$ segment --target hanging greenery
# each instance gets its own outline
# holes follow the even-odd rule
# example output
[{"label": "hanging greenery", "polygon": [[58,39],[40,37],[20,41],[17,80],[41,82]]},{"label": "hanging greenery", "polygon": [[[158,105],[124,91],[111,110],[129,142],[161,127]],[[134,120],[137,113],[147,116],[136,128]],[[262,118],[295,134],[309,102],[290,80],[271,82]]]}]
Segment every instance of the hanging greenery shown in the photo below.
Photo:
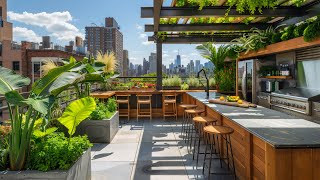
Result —
[{"label": "hanging greenery", "polygon": [[[231,7],[236,7],[236,10],[240,13],[245,13],[243,12],[248,11],[252,14],[256,13],[256,11],[262,13],[262,9],[265,8],[275,8],[279,5],[279,1],[277,0],[227,0],[226,4]],[[218,5],[219,0],[177,0],[175,7],[198,7],[200,11],[201,10],[205,7],[210,6],[214,6]],[[291,5],[299,6],[306,2],[308,0],[289,0],[287,3]]]}]

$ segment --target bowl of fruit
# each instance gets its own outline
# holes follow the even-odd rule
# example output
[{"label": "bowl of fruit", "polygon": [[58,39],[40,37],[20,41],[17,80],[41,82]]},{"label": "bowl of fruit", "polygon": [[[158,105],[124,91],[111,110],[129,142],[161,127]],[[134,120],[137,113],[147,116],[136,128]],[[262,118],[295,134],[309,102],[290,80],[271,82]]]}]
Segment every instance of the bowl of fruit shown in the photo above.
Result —
[{"label": "bowl of fruit", "polygon": [[238,102],[240,99],[240,97],[238,96],[227,96],[226,100],[229,102]]}]

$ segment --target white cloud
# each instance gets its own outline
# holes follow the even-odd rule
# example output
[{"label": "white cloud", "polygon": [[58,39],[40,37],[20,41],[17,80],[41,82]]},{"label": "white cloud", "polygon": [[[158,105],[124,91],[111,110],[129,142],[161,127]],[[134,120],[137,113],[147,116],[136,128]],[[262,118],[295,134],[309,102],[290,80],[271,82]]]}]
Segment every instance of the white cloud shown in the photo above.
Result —
[{"label": "white cloud", "polygon": [[148,41],[148,39],[146,39],[146,40],[142,42],[142,44],[147,46],[150,45],[154,44],[154,42],[152,41]]},{"label": "white cloud", "polygon": [[189,56],[199,56],[199,54],[194,52],[189,54],[191,55]]},{"label": "white cloud", "polygon": [[161,56],[164,58],[166,58],[170,57],[170,55],[165,53]]},{"label": "white cloud", "polygon": [[147,34],[143,33],[141,33],[140,35],[139,33],[139,38],[143,39],[147,38]]},{"label": "white cloud", "polygon": [[23,27],[14,27],[13,30],[13,34],[15,39],[19,39],[31,42],[41,42],[41,37],[40,37],[33,31]]},{"label": "white cloud", "polygon": [[80,31],[77,27],[70,23],[73,19],[71,15],[68,11],[60,12],[47,13],[47,12],[36,13],[32,13],[24,12],[21,14],[10,11],[9,13],[8,11],[8,16],[10,20],[19,22],[24,23],[28,25],[31,25],[41,27],[46,29],[51,35],[55,37],[59,40],[66,41],[74,40],[75,36],[85,37],[84,36],[84,34],[80,32]]},{"label": "white cloud", "polygon": [[138,24],[136,24],[136,29],[141,30],[143,30],[143,26],[142,26]]}]

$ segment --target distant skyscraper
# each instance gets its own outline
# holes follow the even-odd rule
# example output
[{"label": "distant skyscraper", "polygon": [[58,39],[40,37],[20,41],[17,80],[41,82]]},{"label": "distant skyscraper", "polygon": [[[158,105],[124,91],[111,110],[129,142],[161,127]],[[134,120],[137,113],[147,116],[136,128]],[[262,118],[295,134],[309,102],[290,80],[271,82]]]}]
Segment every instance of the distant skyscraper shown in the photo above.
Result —
[{"label": "distant skyscraper", "polygon": [[211,61],[207,61],[209,62],[204,63],[204,68],[211,70],[215,69],[214,68],[214,66],[212,62]]},{"label": "distant skyscraper", "polygon": [[166,67],[163,63],[162,68],[162,72],[165,73],[166,73]]},{"label": "distant skyscraper", "polygon": [[196,71],[195,70],[194,67],[195,69],[194,62],[193,60],[190,60],[190,71],[189,69],[190,74],[192,74]]},{"label": "distant skyscraper", "polygon": [[123,72],[122,76],[128,76],[129,66],[129,57],[128,50],[123,50],[123,68],[122,72]]},{"label": "distant skyscraper", "polygon": [[137,76],[141,76],[142,74],[142,65],[138,65],[137,70]]},{"label": "distant skyscraper", "polygon": [[195,72],[197,72],[201,70],[200,67],[200,60],[195,60]]},{"label": "distant skyscraper", "polygon": [[177,67],[181,67],[181,56],[179,55],[178,54],[175,60],[175,66]]},{"label": "distant skyscraper", "polygon": [[149,74],[148,73],[150,67],[150,65],[149,61],[147,61],[144,57],[143,62],[143,72],[141,73],[145,74]]},{"label": "distant skyscraper", "polygon": [[120,28],[114,18],[105,18],[105,27],[94,26],[86,27],[86,39],[88,50],[89,51],[95,55],[98,51],[102,51],[103,53],[112,51],[113,53],[114,51],[117,61],[117,69],[121,74],[123,63],[123,36],[121,32],[120,33]]},{"label": "distant skyscraper", "polygon": [[156,53],[151,53],[151,55],[149,57],[150,68],[149,71],[150,69],[149,73],[153,73],[157,71],[157,58]]}]

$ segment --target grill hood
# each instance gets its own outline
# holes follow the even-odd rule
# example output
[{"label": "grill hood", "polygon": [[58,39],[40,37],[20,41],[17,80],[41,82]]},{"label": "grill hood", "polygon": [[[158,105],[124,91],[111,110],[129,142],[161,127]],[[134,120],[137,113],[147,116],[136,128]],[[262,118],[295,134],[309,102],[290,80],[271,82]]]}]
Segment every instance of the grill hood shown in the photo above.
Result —
[{"label": "grill hood", "polygon": [[300,100],[305,101],[320,101],[320,90],[316,90],[303,88],[287,88],[285,89],[284,89],[277,91],[271,93],[271,96],[275,96],[287,98]]}]

